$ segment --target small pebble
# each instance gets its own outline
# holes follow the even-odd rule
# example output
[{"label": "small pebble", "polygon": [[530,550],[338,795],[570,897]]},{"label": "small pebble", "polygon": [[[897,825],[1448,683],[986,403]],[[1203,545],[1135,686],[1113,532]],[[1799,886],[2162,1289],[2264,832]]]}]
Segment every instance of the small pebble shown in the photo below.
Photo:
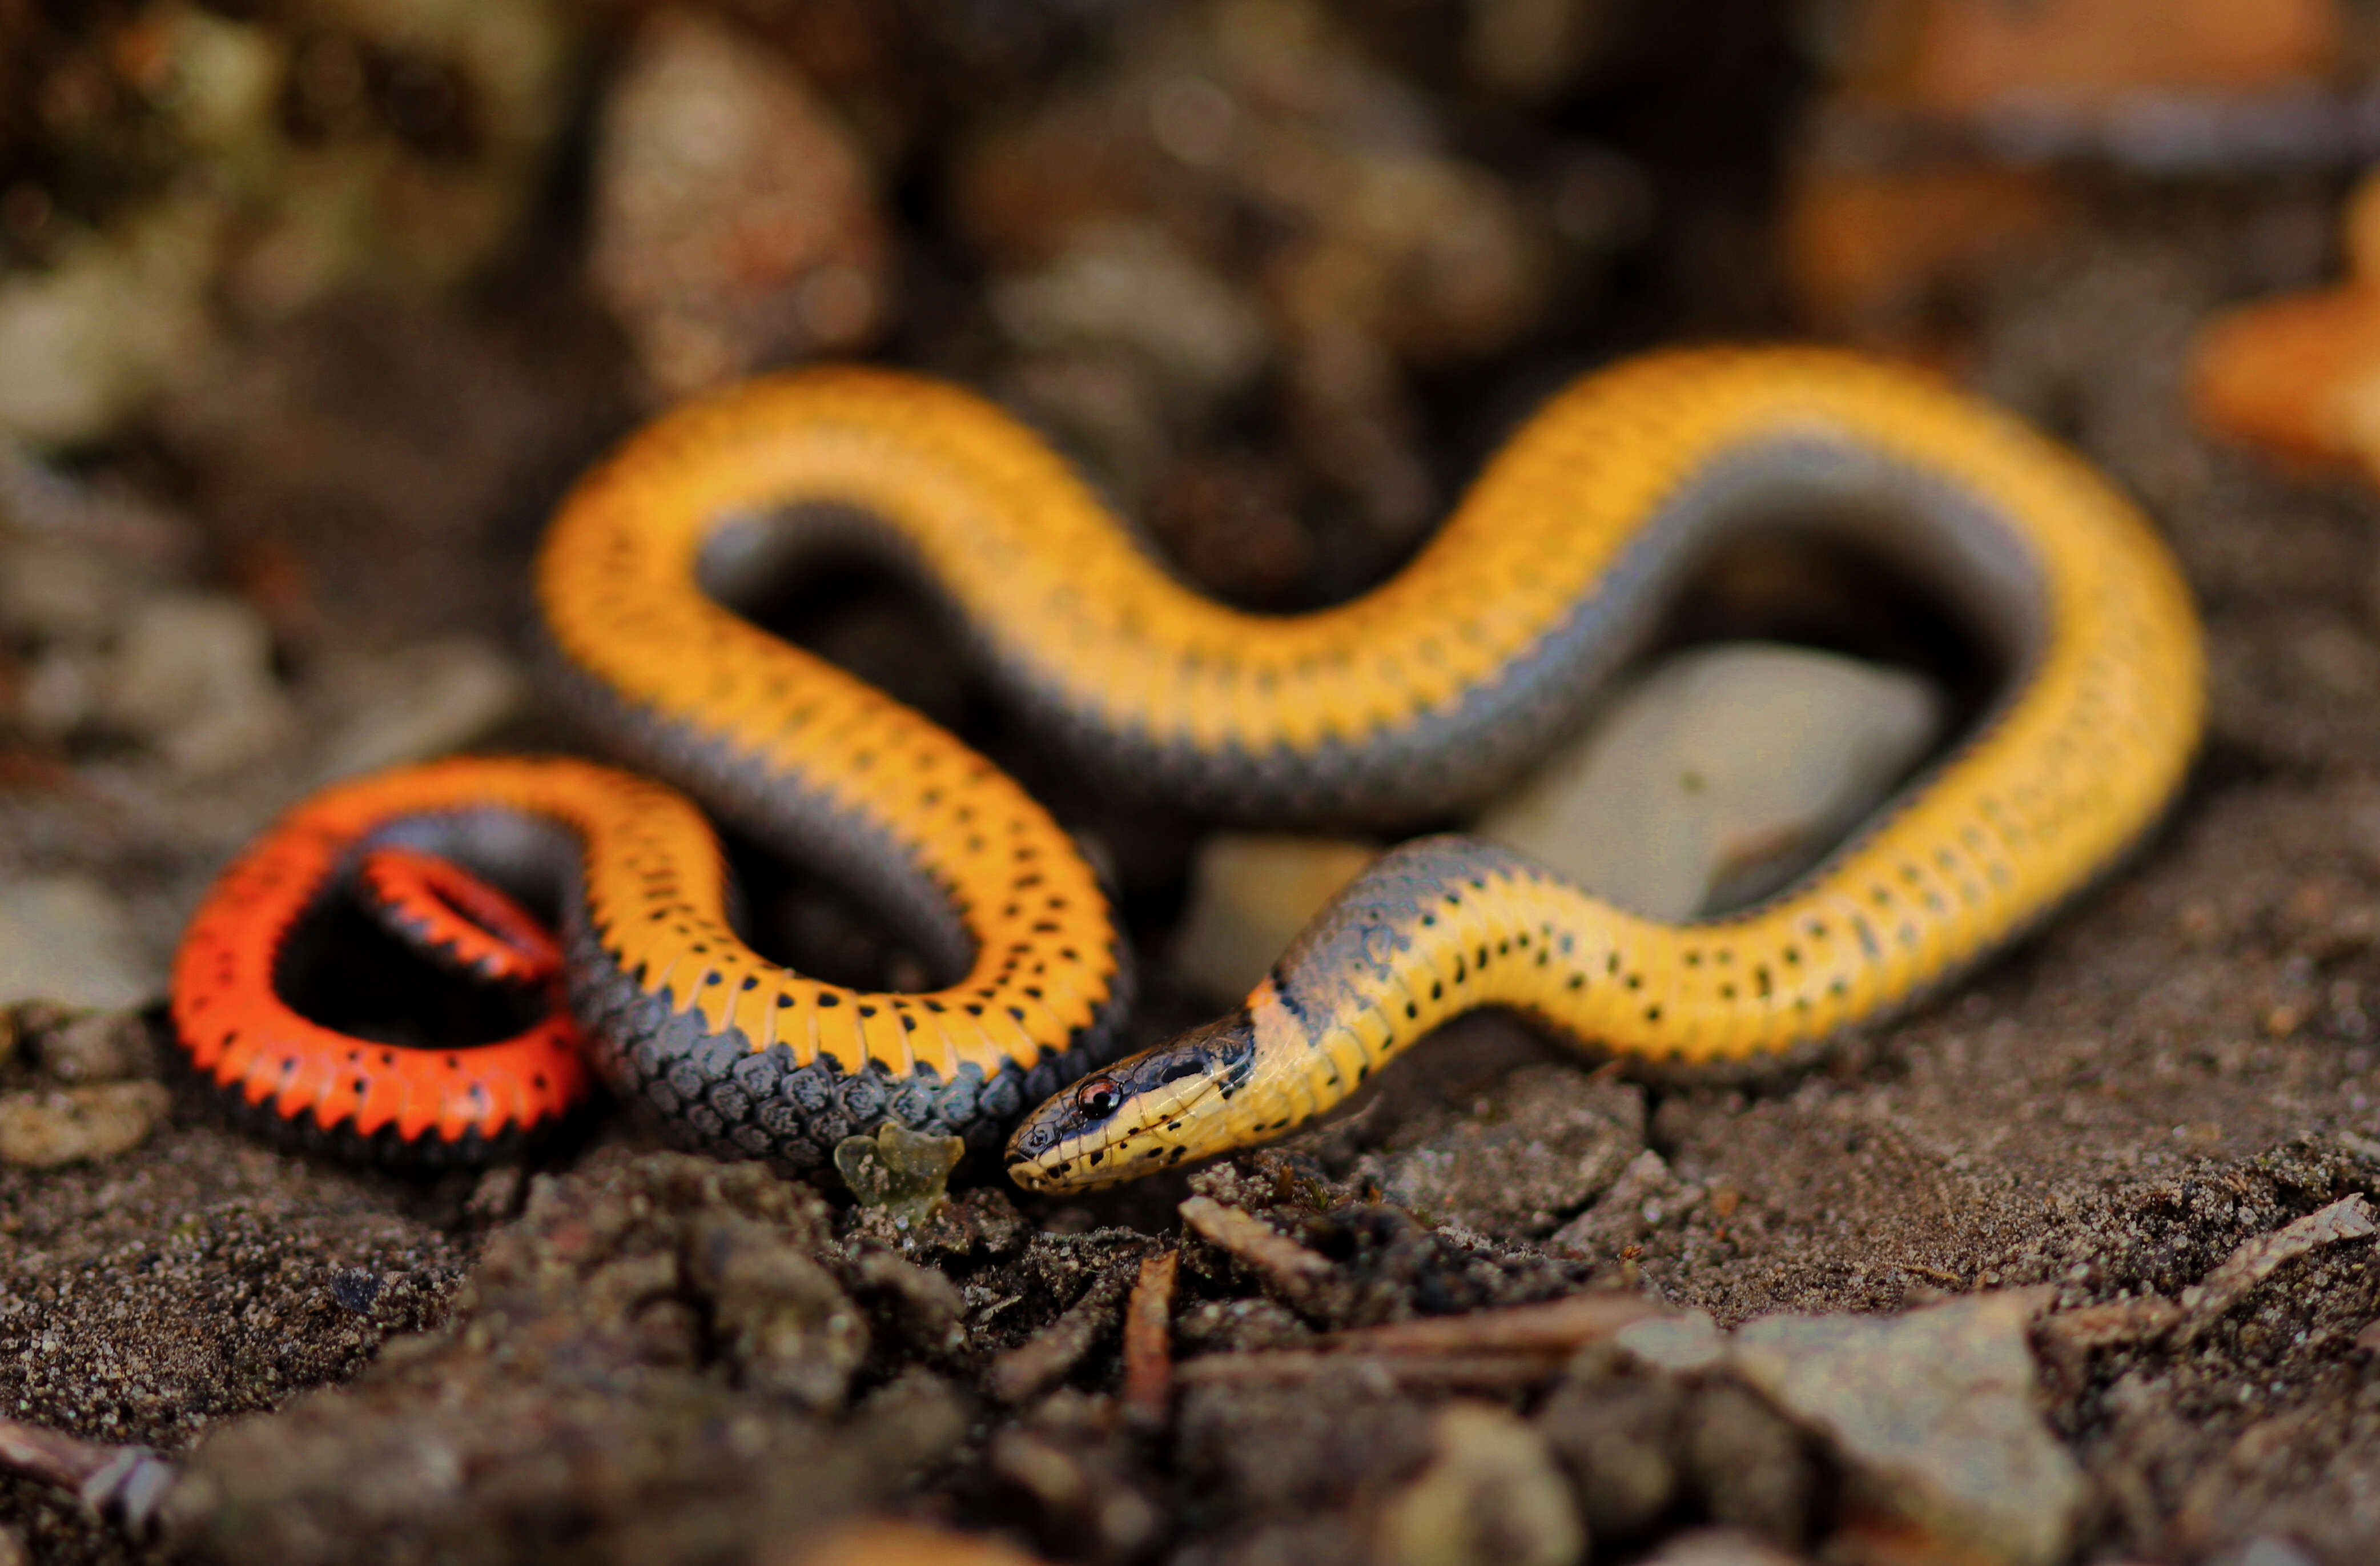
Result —
[{"label": "small pebble", "polygon": [[1739,1328],[1729,1358],[1733,1370],[1792,1419],[1829,1441],[1867,1506],[1961,1546],[1976,1560],[2013,1566],[2046,1566],[2065,1557],[2087,1490],[2075,1463],[2043,1421],[2036,1404],[2036,1375],[2027,1333],[2037,1301],[2027,1292],[2005,1292],[1961,1299],[1894,1317],[1775,1316]]},{"label": "small pebble", "polygon": [[142,953],[128,914],[116,899],[90,880],[70,874],[0,880],[0,1005],[43,1000],[69,1009],[115,1010],[140,1006],[163,995],[166,978],[162,967]]},{"label": "small pebble", "polygon": [[1764,895],[1803,868],[1876,807],[1935,742],[1945,718],[1943,698],[1917,676],[1801,648],[1746,643],[1698,648],[1667,660],[1615,696],[1584,737],[1479,820],[1477,831],[1544,862],[1615,904],[1648,917],[1677,921]]},{"label": "small pebble", "polygon": [[1709,1314],[1698,1309],[1677,1314],[1652,1317],[1619,1329],[1610,1340],[1617,1348],[1647,1367],[1675,1375],[1692,1375],[1716,1366],[1725,1356],[1727,1343]]},{"label": "small pebble", "polygon": [[152,1081],[132,1081],[0,1096],[0,1162],[20,1167],[45,1168],[79,1161],[103,1159],[126,1152],[144,1142],[170,1111],[170,1096],[161,1084]]},{"label": "small pebble", "polygon": [[382,1281],[369,1269],[358,1268],[344,1268],[334,1272],[330,1284],[330,1295],[339,1306],[355,1314],[368,1316],[383,1290]]},{"label": "small pebble", "polygon": [[1570,1566],[1585,1558],[1587,1540],[1568,1487],[1544,1439],[1532,1426],[1500,1407],[1459,1401],[1439,1410],[1431,1422],[1434,1454],[1427,1469],[1387,1503],[1377,1524],[1375,1559],[1386,1566]]}]

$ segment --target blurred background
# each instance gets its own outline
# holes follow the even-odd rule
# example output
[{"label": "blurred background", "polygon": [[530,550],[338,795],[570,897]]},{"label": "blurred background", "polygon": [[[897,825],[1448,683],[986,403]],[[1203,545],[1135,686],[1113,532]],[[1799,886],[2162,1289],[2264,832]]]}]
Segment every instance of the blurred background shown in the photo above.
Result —
[{"label": "blurred background", "polygon": [[[2327,513],[2313,547],[2236,535],[2216,495],[2242,455],[2187,430],[2185,412],[2282,460],[2350,472],[2379,431],[2380,310],[2350,281],[2355,180],[2380,146],[2380,5],[2334,0],[747,0],[664,6],[579,0],[0,0],[0,997],[67,963],[99,965],[72,997],[103,1005],[145,997],[204,877],[281,806],[325,779],[474,744],[566,745],[525,678],[527,562],[544,517],[576,472],[656,408],[760,369],[833,356],[904,363],[983,388],[1045,431],[1194,582],[1245,607],[1291,610],[1352,595],[1404,560],[1508,428],[1564,379],[1631,349],[1713,337],[1816,337],[1931,365],[2076,441],[2175,529],[2216,625],[2291,593],[2285,628],[2217,671],[2291,699],[2218,701],[2218,728],[2289,756],[2371,728],[2379,589],[2362,500]],[[1098,840],[1145,936],[1177,915],[1193,848],[1186,831],[1139,817],[1126,826],[1007,720],[904,601],[864,575],[822,582],[766,617],[981,744]],[[1973,710],[1972,673],[1907,618],[1858,629],[1860,589],[1773,563],[1716,586],[1759,609],[1693,627],[1809,638],[1922,668]],[[807,960],[867,979],[915,977],[857,922],[767,889]],[[2234,302],[2318,288],[2282,310],[2218,319]]]},{"label": "blurred background", "polygon": [[[2210,734],[2183,801],[2137,864],[2039,941],[1898,1027],[1767,1094],[1554,1073],[1633,1125],[1558,1196],[1515,1218],[1501,1140],[1466,1244],[1543,1240],[1561,1210],[1582,1254],[1714,1311],[1896,1310],[1971,1288],[2045,1282],[2115,1313],[2049,1366],[2058,1423],[2098,1487],[2075,1528],[2098,1560],[2305,1561],[2260,1536],[2318,1540],[2324,1563],[2374,1559],[2371,1322],[2380,1305],[2361,1250],[2293,1281],[2254,1322],[2167,1349],[2108,1347],[2252,1236],[2370,1185],[2380,1155],[2380,0],[0,0],[0,1395],[29,1417],[177,1448],[210,1421],[346,1378],[380,1335],[438,1320],[475,1244],[518,1192],[492,1176],[485,1199],[278,1159],[152,1077],[146,1027],[184,921],[211,876],[287,804],[333,778],[457,749],[578,744],[528,677],[528,564],[546,516],[606,446],[670,403],[772,365],[857,358],[917,368],[983,389],[1051,437],[1177,567],[1208,592],[1266,611],[1360,591],[1404,560],[1517,419],[1566,379],[1625,353],[1664,344],[1765,337],[1847,344],[1930,368],[2065,439],[2139,501],[2175,547],[2209,630]],[[766,620],[954,728],[1039,794],[1112,873],[1149,971],[1137,1038],[1211,1015],[1286,930],[1255,917],[1309,904],[1371,850],[1323,842],[1284,857],[1123,811],[980,688],[911,600],[864,572],[814,581]],[[1697,594],[1672,642],[1749,636],[1815,643],[1930,680],[1917,747],[1942,743],[1936,719],[1973,714],[1989,685],[1921,596],[1757,557]],[[1096,1467],[1041,1491],[1050,1538],[1112,1490],[1155,1498],[1081,1559],[1146,1560],[1161,1511],[1260,1521],[1297,1560],[1311,1506],[1270,1470],[1318,1443],[1310,1421],[1261,1441],[1221,1423],[1176,1483]],[[832,891],[755,855],[741,867],[762,941],[825,977],[913,986],[927,977],[898,941]],[[1540,1124],[1497,1106],[1548,1103],[1546,1076],[1414,1091],[1439,1115],[1388,1153],[1411,1167]],[[1671,738],[1768,773],[1815,675],[1796,664]],[[90,1524],[0,1480],[0,1560],[19,1524],[82,1541],[43,1559],[126,1559]],[[1483,1017],[1444,1058],[1491,1075],[1541,1048],[1519,1026]],[[1792,1479],[1779,1536],[1796,1537],[1835,1484]],[[1604,841],[1649,840],[1642,817],[1590,813]],[[1853,693],[1869,718],[1909,704],[1870,681]],[[1871,765],[1888,790],[1914,763],[1906,750]],[[1374,1444],[1373,1414],[1318,1416]]]}]

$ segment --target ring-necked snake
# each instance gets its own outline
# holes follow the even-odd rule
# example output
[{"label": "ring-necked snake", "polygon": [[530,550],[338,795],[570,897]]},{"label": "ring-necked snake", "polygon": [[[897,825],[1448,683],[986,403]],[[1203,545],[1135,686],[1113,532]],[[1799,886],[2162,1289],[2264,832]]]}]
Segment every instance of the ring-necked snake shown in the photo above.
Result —
[{"label": "ring-necked snake", "polygon": [[[575,707],[646,771],[687,786],[723,818],[864,892],[961,979],[931,993],[861,993],[801,977],[758,955],[736,934],[717,844],[694,807],[662,786],[580,761],[455,759],[337,787],[299,807],[226,872],[191,926],[176,974],[175,1020],[198,1066],[261,1121],[410,1153],[468,1157],[542,1127],[575,1100],[582,1074],[561,1006],[498,1045],[445,1050],[369,1043],[299,1016],[275,986],[291,932],[324,901],[357,896],[418,945],[470,972],[564,994],[598,1072],[716,1150],[805,1166],[887,1118],[1007,1148],[1012,1175],[1038,1188],[1099,1184],[1280,1134],[1333,1104],[1415,1038],[1476,1005],[1513,1006],[1583,1044],[1696,1063],[1777,1052],[1909,1002],[2036,923],[2140,838],[2179,786],[2202,723],[2202,649],[2185,589],[2150,528],[2083,463],[2012,421],[1912,373],[1817,350],[1667,352],[1591,375],[1549,403],[1496,455],[1439,534],[1393,579],[1348,604],[1275,618],[1226,609],[1177,584],[1038,436],[964,391],[885,372],[830,369],[761,381],[663,417],[579,484],[546,540],[536,583],[554,667]],[[1438,817],[1491,793],[1551,747],[1714,545],[1780,525],[1846,534],[1924,577],[1976,624],[2012,673],[1974,732],[1815,870],[1755,908],[1675,927],[1629,917],[1495,844],[1439,835],[1393,850],[1337,899],[1233,1015],[1110,1066],[1130,971],[1098,881],[1064,832],[1013,782],[924,718],[738,617],[724,602],[821,547],[868,549],[905,570],[952,614],[1001,688],[1087,765],[1216,818],[1374,825]],[[535,950],[536,923],[482,880],[558,911],[560,959]]]}]

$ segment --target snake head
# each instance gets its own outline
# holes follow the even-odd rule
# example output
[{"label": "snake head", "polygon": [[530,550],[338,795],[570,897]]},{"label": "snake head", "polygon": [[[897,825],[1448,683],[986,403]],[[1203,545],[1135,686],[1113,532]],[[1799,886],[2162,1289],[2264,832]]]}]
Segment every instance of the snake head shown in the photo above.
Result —
[{"label": "snake head", "polygon": [[1225,1107],[1253,1069],[1256,1052],[1255,1027],[1245,1009],[1087,1075],[1035,1109],[1012,1135],[1005,1161],[1012,1179],[1028,1188],[1050,1191],[1081,1189],[1145,1175],[1231,1145]]}]

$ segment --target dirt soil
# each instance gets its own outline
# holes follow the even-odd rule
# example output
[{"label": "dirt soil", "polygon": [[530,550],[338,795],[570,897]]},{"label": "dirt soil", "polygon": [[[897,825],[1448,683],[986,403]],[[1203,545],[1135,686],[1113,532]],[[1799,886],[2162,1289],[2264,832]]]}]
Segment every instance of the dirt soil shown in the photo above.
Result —
[{"label": "dirt soil", "polygon": [[[1360,1560],[1376,1502],[1424,1466],[1442,1392],[1341,1378],[1281,1388],[1197,1384],[1156,1427],[1119,1413],[1120,1312],[1144,1259],[1178,1247],[1177,1354],[1290,1347],[1318,1332],[1613,1287],[1708,1311],[1724,1327],[1774,1312],[1889,1312],[1977,1291],[2043,1285],[2050,1312],[2182,1295],[2245,1242],[2380,1182],[2380,501],[2356,484],[2287,475],[2192,432],[2179,394],[2189,334],[2218,304],[2314,279],[2326,264],[2335,181],[2175,187],[2107,176],[2058,243],[1973,299],[1961,377],[2074,443],[2141,500],[2174,543],[2211,635],[2213,728],[2187,793],[2132,861],[2038,935],[1913,1016],[1839,1045],[1815,1065],[1727,1085],[1610,1074],[1498,1018],[1470,1019],[1390,1072],[1369,1106],[1287,1150],[1065,1202],[972,1186],[927,1235],[880,1232],[843,1193],[678,1158],[647,1126],[615,1116],[525,1177],[364,1171],[275,1150],[229,1128],[187,1081],[164,1128],[131,1153],[64,1170],[0,1169],[0,1414],[197,1456],[176,1549],[226,1560],[759,1560],[820,1517],[871,1506],[1007,1534],[1059,1560],[1102,1562]],[[254,350],[232,437],[128,445],[107,468],[172,491],[209,540],[200,572],[251,588],[286,560],[309,586],[282,636],[302,662],[460,628],[521,646],[519,584],[538,518],[569,472],[631,419],[621,346],[588,309],[514,285],[474,306],[342,303]],[[2380,1368],[2359,1335],[2380,1313],[2368,1245],[2345,1244],[2294,1260],[2186,1345],[2155,1334],[2040,1340],[2050,1418],[2089,1481],[2075,1560],[2204,1561],[2272,1536],[2332,1566],[2380,1557]],[[1550,1430],[1701,1421],[1682,1477],[1641,1504],[1586,1496],[1596,1560],[1621,1560],[1712,1518],[1805,1548],[1840,1521],[1840,1476],[1770,1414],[1725,1389],[1687,1394],[1607,1366],[1500,1396]],[[1090,797],[975,698],[946,644],[910,650],[898,609],[860,605],[810,636],[961,726],[1097,835],[1122,872],[1137,937],[1156,951],[1178,910],[1189,829]],[[97,875],[165,932],[230,844],[34,781],[0,818],[10,863]],[[1615,1138],[1605,1178],[1649,1148],[1662,1169],[1652,1202],[1582,1252],[1548,1239],[1589,1204],[1475,1190],[1548,1137]],[[1329,1289],[1305,1295],[1184,1231],[1176,1208],[1195,1189],[1264,1215],[1333,1264]],[[31,1482],[0,1479],[0,1516],[47,1562],[158,1559]],[[1456,475],[1483,448],[1475,408],[1523,408],[1543,373],[1441,383],[1419,431],[1432,468]],[[796,884],[792,941],[857,977],[902,960],[880,931]],[[1679,305],[1701,272],[1680,266],[1630,295],[1657,326],[1783,328],[1727,280],[1710,309]],[[1477,1177],[1453,1153],[1409,1208],[1374,1199],[1425,1148],[1470,1147]],[[1558,1123],[1504,1095],[1552,1069],[1577,1100]],[[1151,1039],[1196,1016],[1160,979],[1137,1026]],[[503,739],[566,746],[567,733],[532,710]],[[937,364],[923,323],[890,357]]]}]

